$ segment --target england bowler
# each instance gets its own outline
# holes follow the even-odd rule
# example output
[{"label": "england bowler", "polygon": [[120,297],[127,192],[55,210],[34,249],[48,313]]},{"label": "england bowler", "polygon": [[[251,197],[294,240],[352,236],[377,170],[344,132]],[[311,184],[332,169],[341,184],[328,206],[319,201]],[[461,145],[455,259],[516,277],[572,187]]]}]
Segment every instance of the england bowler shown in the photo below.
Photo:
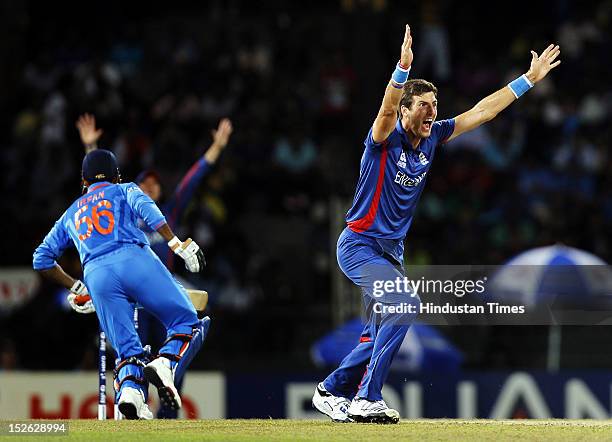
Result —
[{"label": "england bowler", "polygon": [[[436,87],[430,82],[418,79],[407,80],[413,58],[411,28],[406,25],[400,60],[387,86],[381,107],[365,140],[359,178],[353,204],[346,216],[347,226],[340,235],[337,246],[337,258],[340,267],[347,277],[361,288],[368,318],[358,345],[323,382],[319,383],[313,397],[313,406],[336,421],[399,423],[399,413],[386,405],[381,392],[393,358],[397,352],[413,319],[409,314],[373,313],[373,302],[394,303],[406,300],[406,294],[390,292],[378,299],[372,292],[374,282],[392,280],[404,274],[403,261],[404,239],[412,222],[417,202],[424,188],[427,175],[433,161],[436,147],[489,121],[546,76],[560,61],[554,61],[560,54],[559,46],[550,44],[540,56],[532,51],[531,65],[526,73],[482,100],[471,109],[451,119],[436,121],[438,105]],[[418,297],[410,299],[418,303]]]}]

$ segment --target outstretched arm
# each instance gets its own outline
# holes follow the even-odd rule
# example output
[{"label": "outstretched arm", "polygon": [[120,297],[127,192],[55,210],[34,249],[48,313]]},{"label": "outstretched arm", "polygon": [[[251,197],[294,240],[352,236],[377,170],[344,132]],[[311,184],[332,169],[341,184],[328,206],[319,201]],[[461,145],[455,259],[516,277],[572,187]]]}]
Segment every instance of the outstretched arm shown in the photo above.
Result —
[{"label": "outstretched arm", "polygon": [[230,120],[224,117],[219,124],[217,130],[213,130],[213,142],[209,148],[205,153],[189,170],[178,185],[172,198],[168,203],[167,209],[168,217],[168,222],[171,226],[175,226],[177,222],[181,217],[190,200],[201,181],[207,174],[227,145],[233,128]]},{"label": "outstretched arm", "polygon": [[405,73],[405,76],[402,82],[395,81],[395,72],[393,77],[389,82],[386,88],[384,98],[372,128],[372,138],[375,143],[384,142],[394,129],[396,123],[398,107],[402,97],[403,89],[403,84],[406,80],[407,74],[413,60],[412,43],[412,39],[409,25],[406,24],[404,40],[401,49],[401,54],[400,61],[397,67],[396,72],[400,74]]},{"label": "outstretched arm", "polygon": [[561,63],[560,59],[554,62],[560,53],[560,49],[558,45],[550,44],[539,57],[536,52],[532,51],[532,58],[530,68],[526,74],[506,86],[483,99],[471,109],[455,118],[455,129],[449,140],[471,130],[496,117],[498,113],[507,107],[520,96],[520,94],[528,89],[544,78],[550,71]]},{"label": "outstretched arm", "polygon": [[212,131],[213,142],[204,155],[204,158],[209,164],[214,165],[220,155],[227,145],[233,129],[231,121],[227,118],[223,118],[220,122],[218,128]]},{"label": "outstretched arm", "polygon": [[76,123],[76,127],[78,128],[81,140],[85,148],[85,153],[87,154],[93,150],[97,149],[97,142],[104,130],[100,129],[96,129],[95,116],[85,113],[79,117]]}]

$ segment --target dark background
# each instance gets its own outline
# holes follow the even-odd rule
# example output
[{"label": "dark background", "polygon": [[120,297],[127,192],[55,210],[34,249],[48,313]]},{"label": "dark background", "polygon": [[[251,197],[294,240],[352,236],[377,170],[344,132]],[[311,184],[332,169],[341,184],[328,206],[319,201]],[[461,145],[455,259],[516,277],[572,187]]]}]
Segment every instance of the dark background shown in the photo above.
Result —
[{"label": "dark background", "polygon": [[[54,2],[0,1],[0,122],[2,267],[31,265],[31,253],[78,192],[83,151],[74,122],[82,112],[92,112],[105,132],[99,144],[117,152],[124,179],[131,180],[146,166],[160,171],[166,197],[211,141],[210,132],[222,117],[231,117],[235,130],[227,150],[200,188],[181,223],[180,234],[192,236],[206,251],[209,266],[203,275],[182,275],[211,293],[210,313],[214,321],[206,346],[193,365],[198,368],[229,370],[243,368],[307,369],[311,367],[310,344],[332,328],[331,280],[338,271],[332,253],[339,218],[332,209],[334,201],[347,210],[356,184],[364,138],[372,122],[399,53],[405,23],[411,24],[415,57],[411,78],[427,78],[439,86],[439,119],[454,117],[529,68],[530,48],[540,52],[551,42],[560,43],[562,64],[548,78],[487,125],[439,150],[406,245],[406,264],[500,264],[523,250],[559,242],[587,250],[611,262],[612,196],[610,30],[612,2],[535,1],[506,7],[493,2],[382,1],[279,2],[216,1],[190,6],[177,1],[169,5],[98,2],[70,6]],[[2,368],[45,369],[94,368],[96,317],[79,315],[60,307],[58,288],[45,282],[34,300],[0,321]],[[459,327],[442,331],[466,353],[466,368],[543,368],[547,330],[536,327]],[[600,348],[612,341],[612,331],[605,327],[574,328],[564,337],[565,367],[610,367],[612,361]],[[78,275],[77,254],[69,252],[61,263]],[[433,59],[445,47],[448,55]],[[281,154],[288,145],[291,156]]]}]

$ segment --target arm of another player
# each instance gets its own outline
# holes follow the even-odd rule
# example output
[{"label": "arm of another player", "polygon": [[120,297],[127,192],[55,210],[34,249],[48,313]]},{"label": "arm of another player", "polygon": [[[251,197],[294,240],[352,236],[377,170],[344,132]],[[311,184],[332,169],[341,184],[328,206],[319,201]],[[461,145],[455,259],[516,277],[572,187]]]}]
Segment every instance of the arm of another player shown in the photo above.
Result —
[{"label": "arm of another player", "polygon": [[550,44],[539,57],[536,52],[532,51],[532,58],[530,68],[527,73],[513,81],[508,85],[488,96],[475,105],[472,109],[456,117],[454,131],[448,140],[450,140],[483,124],[495,118],[497,114],[507,107],[523,93],[545,77],[550,71],[561,63],[560,59],[554,62],[560,53],[560,49],[558,45]]},{"label": "arm of another player", "polygon": [[86,287],[81,281],[70,276],[63,269],[56,261],[62,254],[65,249],[71,244],[71,240],[64,227],[63,219],[65,215],[61,219],[56,222],[54,226],[34,252],[33,259],[33,268],[44,276],[65,287],[71,292],[67,298],[72,308],[79,313],[91,313],[95,311],[94,307]]},{"label": "arm of another player", "polygon": [[403,82],[397,82],[393,77],[389,82],[386,88],[384,98],[373,125],[372,132],[372,138],[375,143],[380,143],[387,139],[394,129],[397,118],[397,111],[403,92],[403,83],[405,83],[413,58],[412,45],[412,38],[409,25],[406,24],[404,40],[401,49],[401,54],[400,61],[396,70],[400,75],[404,74]]},{"label": "arm of another player", "polygon": [[220,122],[217,129],[212,131],[213,142],[204,155],[204,158],[208,164],[213,165],[215,164],[218,158],[225,148],[233,131],[233,127],[230,119],[224,117]]},{"label": "arm of another player", "polygon": [[95,116],[85,113],[79,117],[76,123],[76,126],[79,131],[81,141],[84,145],[86,154],[92,151],[97,149],[97,142],[100,137],[103,133],[103,129],[96,129]]},{"label": "arm of another player", "polygon": [[169,217],[168,221],[170,225],[174,226],[181,217],[187,205],[204,176],[208,173],[226,147],[233,129],[231,121],[226,118],[221,120],[217,129],[212,131],[213,138],[213,142],[203,156],[194,164],[183,178],[177,187],[173,197],[168,204],[168,209]]}]

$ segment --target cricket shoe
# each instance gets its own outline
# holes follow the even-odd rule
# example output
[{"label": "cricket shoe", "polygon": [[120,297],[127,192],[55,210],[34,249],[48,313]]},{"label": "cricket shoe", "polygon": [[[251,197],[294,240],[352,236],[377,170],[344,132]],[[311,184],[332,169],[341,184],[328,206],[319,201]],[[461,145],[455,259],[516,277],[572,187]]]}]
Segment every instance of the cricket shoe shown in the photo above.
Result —
[{"label": "cricket shoe", "polygon": [[143,419],[148,420],[153,419],[153,415],[145,402],[143,393],[138,389],[126,386],[122,389],[118,404],[119,411],[123,414],[125,418],[130,420],[139,419]]},{"label": "cricket shoe", "polygon": [[330,417],[335,422],[351,422],[347,415],[347,412],[350,402],[347,398],[333,395],[324,388],[323,383],[319,383],[316,388],[312,400],[312,406],[318,411]]},{"label": "cricket shoe", "polygon": [[163,405],[171,409],[176,410],[180,409],[182,405],[180,397],[174,384],[172,371],[170,367],[170,361],[166,358],[162,357],[158,357],[144,367],[144,375],[146,380],[157,388],[159,398]]},{"label": "cricket shoe", "polygon": [[399,423],[400,417],[398,411],[392,409],[387,406],[384,400],[374,401],[356,397],[351,403],[348,409],[347,414],[349,418],[356,422],[364,423],[395,424]]}]

